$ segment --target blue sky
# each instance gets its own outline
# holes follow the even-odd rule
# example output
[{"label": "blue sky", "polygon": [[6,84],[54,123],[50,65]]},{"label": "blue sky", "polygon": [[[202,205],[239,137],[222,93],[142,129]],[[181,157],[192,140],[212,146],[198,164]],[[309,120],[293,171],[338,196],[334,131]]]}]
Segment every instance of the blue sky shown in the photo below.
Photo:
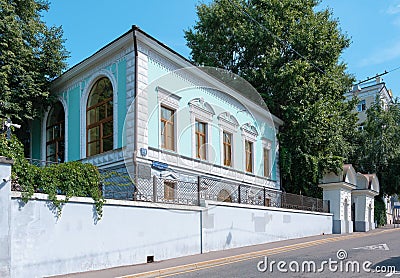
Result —
[{"label": "blue sky", "polygon": [[[71,53],[67,63],[72,66],[89,56],[102,47],[130,29],[133,24],[137,25],[143,30],[167,45],[184,56],[189,57],[190,50],[186,46],[182,31],[193,26],[197,18],[195,8],[199,0],[119,0],[115,1],[105,0],[67,0],[52,0],[49,12],[44,14],[44,20],[50,25],[62,25],[67,48]],[[339,19],[342,32],[351,37],[352,45],[343,53],[342,58],[348,65],[348,71],[354,75],[358,81],[395,68],[400,67],[400,0],[387,0],[383,1],[371,0],[323,0],[320,7],[329,7],[333,13],[333,17]],[[387,86],[393,90],[395,96],[400,96],[400,69],[383,76]]]}]

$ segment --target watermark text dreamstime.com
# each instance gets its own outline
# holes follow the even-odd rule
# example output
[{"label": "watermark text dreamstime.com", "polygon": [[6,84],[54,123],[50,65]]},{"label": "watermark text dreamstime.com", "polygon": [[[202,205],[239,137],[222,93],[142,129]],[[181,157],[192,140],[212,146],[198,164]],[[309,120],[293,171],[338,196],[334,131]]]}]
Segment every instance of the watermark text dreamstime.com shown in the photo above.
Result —
[{"label": "watermark text dreamstime.com", "polygon": [[362,272],[369,273],[395,273],[396,269],[395,266],[377,266],[372,269],[373,263],[367,260],[362,262],[360,262],[353,260],[347,260],[347,252],[341,248],[336,254],[337,259],[330,258],[317,263],[312,260],[307,260],[299,262],[294,260],[289,262],[281,260],[282,261],[268,260],[267,256],[262,260],[257,263],[257,269],[261,272],[273,272],[275,271],[283,273],[291,272],[292,273],[320,273],[326,271],[331,272],[354,273],[358,273]]}]

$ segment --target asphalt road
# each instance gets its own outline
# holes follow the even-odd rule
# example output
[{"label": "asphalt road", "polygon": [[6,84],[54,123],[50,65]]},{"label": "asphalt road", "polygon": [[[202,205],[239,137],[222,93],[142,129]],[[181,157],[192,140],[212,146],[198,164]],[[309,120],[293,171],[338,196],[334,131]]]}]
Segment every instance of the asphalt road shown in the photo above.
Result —
[{"label": "asphalt road", "polygon": [[[259,257],[215,266],[206,266],[201,269],[183,271],[179,273],[161,276],[158,277],[190,278],[191,277],[216,277],[220,278],[227,277],[322,277],[400,277],[400,230],[395,232],[379,233],[365,237],[353,238],[316,245],[293,250],[289,246],[274,254]],[[393,267],[397,269],[395,273]],[[377,273],[380,271],[384,273]]]},{"label": "asphalt road", "polygon": [[222,278],[227,277],[331,277],[400,277],[400,228],[395,229],[391,225],[365,233],[358,233],[343,235],[320,235],[302,238],[286,240],[244,247],[199,254],[146,264],[132,265],[79,273],[73,273],[53,277],[62,278],[112,278],[116,277],[132,278],[169,277],[177,278],[190,277]]}]

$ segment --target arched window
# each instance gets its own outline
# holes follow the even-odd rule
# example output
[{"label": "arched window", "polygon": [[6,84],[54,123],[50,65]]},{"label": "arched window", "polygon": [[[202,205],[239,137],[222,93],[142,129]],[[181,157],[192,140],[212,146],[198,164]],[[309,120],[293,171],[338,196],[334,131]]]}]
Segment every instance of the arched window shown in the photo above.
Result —
[{"label": "arched window", "polygon": [[65,130],[65,118],[64,109],[61,103],[57,101],[52,107],[49,112],[46,124],[46,161],[59,162],[59,163],[64,162],[65,144],[64,140]]},{"label": "arched window", "polygon": [[113,149],[113,92],[112,85],[109,79],[104,77],[96,81],[91,90],[88,98],[87,107],[87,130],[86,139],[87,144],[86,148],[87,152],[87,156],[90,156],[105,152]]}]

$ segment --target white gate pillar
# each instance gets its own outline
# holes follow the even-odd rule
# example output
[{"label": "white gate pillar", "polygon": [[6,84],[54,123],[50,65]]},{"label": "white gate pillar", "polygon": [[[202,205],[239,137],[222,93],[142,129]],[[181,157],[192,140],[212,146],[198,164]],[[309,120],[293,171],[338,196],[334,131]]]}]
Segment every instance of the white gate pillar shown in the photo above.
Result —
[{"label": "white gate pillar", "polygon": [[10,232],[11,210],[11,168],[13,161],[2,156],[0,156],[0,228],[0,277],[11,277],[11,237]]},{"label": "white gate pillar", "polygon": [[336,234],[351,233],[353,232],[353,222],[351,218],[351,192],[356,186],[349,184],[345,182],[339,182],[335,183],[320,184],[319,187],[323,188],[323,200],[330,200],[330,212],[333,213],[333,230],[332,232]]},{"label": "white gate pillar", "polygon": [[331,172],[325,174],[319,187],[323,189],[323,200],[330,200],[330,212],[333,213],[333,233],[339,234],[346,233],[353,233],[352,209],[351,211],[352,198],[351,191],[356,188],[357,177],[354,168],[349,164],[345,164],[342,170],[337,173]]},{"label": "white gate pillar", "polygon": [[375,228],[374,217],[374,197],[379,194],[379,182],[375,174],[363,174],[357,173],[357,188],[352,191],[352,201],[355,205],[355,231],[359,232],[363,232],[371,230]]}]

